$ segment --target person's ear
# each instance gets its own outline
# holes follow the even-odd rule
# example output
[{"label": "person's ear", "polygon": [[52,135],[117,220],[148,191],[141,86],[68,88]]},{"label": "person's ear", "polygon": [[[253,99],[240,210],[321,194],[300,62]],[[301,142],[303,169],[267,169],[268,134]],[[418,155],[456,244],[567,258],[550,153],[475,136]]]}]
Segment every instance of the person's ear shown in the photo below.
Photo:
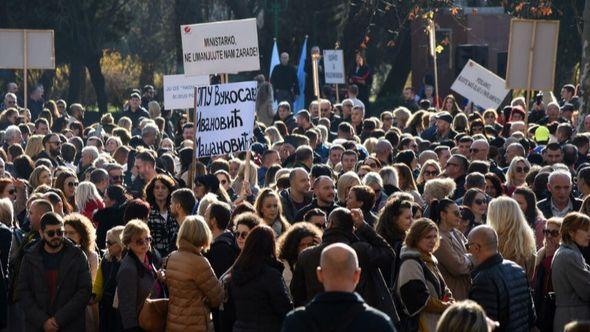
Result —
[{"label": "person's ear", "polygon": [[355,288],[360,279],[361,273],[361,269],[360,267],[356,269],[353,276],[353,280],[355,285]]},{"label": "person's ear", "polygon": [[324,280],[323,276],[323,272],[320,266],[318,266],[316,270],[316,275],[318,279],[319,282],[323,284]]}]

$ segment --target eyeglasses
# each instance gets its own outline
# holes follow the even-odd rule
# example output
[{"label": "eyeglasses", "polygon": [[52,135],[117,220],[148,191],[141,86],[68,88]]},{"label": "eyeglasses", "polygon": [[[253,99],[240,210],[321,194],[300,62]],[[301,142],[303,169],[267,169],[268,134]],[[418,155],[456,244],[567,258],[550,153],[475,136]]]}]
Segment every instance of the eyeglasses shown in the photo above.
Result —
[{"label": "eyeglasses", "polygon": [[135,244],[139,246],[144,246],[142,245],[150,244],[152,242],[152,238],[151,237],[147,237],[143,239],[139,239],[135,241]]},{"label": "eyeglasses", "polygon": [[559,230],[553,230],[545,229],[544,228],[543,233],[545,236],[558,237],[560,233]]},{"label": "eyeglasses", "polygon": [[477,205],[482,205],[488,203],[483,199],[475,199],[474,202]]},{"label": "eyeglasses", "polygon": [[527,173],[531,170],[530,169],[529,167],[523,167],[517,166],[515,169],[517,173]]},{"label": "eyeglasses", "polygon": [[235,234],[236,238],[246,239],[247,235],[248,237],[249,232],[245,231],[244,232],[240,232],[236,231]]},{"label": "eyeglasses", "polygon": [[78,186],[79,183],[77,182],[70,182],[66,184],[70,187],[74,187]]},{"label": "eyeglasses", "polygon": [[52,238],[56,236],[59,237],[63,237],[64,233],[64,230],[62,229],[58,229],[56,230],[49,230],[45,232],[48,237]]},{"label": "eyeglasses", "polygon": [[432,171],[425,171],[424,170],[423,175],[428,176],[435,176],[439,174],[438,171],[434,170]]}]

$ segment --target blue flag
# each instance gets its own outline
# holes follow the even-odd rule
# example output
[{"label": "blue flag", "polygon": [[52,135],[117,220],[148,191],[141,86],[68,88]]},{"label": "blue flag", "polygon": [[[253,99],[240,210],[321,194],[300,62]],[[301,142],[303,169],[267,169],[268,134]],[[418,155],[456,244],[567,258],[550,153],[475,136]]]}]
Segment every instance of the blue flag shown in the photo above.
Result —
[{"label": "blue flag", "polygon": [[296,113],[301,110],[305,108],[305,88],[306,80],[305,65],[307,53],[307,41],[308,37],[306,36],[303,44],[300,57],[297,71],[297,75],[299,87],[299,92],[300,92],[298,97],[295,101],[293,107],[293,113]]},{"label": "blue flag", "polygon": [[270,68],[268,79],[270,82],[270,78],[274,67],[280,64],[280,60],[278,50],[276,39],[274,39],[274,44],[271,57]]}]

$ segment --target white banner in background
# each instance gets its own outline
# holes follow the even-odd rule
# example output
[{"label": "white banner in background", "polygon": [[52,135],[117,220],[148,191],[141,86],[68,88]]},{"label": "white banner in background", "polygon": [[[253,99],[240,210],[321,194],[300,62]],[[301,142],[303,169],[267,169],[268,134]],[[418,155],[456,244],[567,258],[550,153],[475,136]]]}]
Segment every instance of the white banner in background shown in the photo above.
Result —
[{"label": "white banner in background", "polygon": [[189,76],[181,75],[165,75],[163,78],[164,102],[164,109],[168,110],[177,109],[188,109],[194,107],[194,96],[195,86],[202,86],[209,85],[209,75]]},{"label": "white banner in background", "polygon": [[471,101],[478,106],[486,109],[490,108],[495,110],[499,107],[509,91],[505,86],[505,82],[502,78],[470,59],[465,65],[461,72],[451,87],[451,89]]}]

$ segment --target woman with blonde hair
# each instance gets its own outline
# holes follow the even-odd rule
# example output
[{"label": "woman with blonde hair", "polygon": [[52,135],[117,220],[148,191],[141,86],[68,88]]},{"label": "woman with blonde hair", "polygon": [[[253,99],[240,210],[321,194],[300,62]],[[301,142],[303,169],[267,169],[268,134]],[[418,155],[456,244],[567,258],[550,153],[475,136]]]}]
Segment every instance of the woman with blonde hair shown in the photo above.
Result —
[{"label": "woman with blonde hair", "polygon": [[132,122],[130,118],[125,116],[122,116],[118,121],[117,125],[125,129],[129,132],[131,132],[132,128]]},{"label": "woman with blonde hair", "polygon": [[273,190],[269,188],[264,188],[259,194],[254,205],[258,216],[262,218],[266,225],[270,226],[278,237],[287,231],[290,226],[284,216],[281,201],[279,195]]},{"label": "woman with blonde hair", "polygon": [[536,250],[535,237],[533,231],[529,226],[524,215],[517,202],[513,198],[507,197],[498,197],[490,202],[488,209],[488,213],[487,220],[489,224],[498,234],[498,251],[505,259],[510,260],[521,266],[526,272],[529,281],[533,281],[536,255]]},{"label": "woman with blonde hair", "polygon": [[[95,230],[90,220],[81,214],[73,213],[64,217],[64,235],[81,248],[88,260],[88,264],[90,271],[92,284],[94,283],[99,265],[99,256],[96,251],[96,237]],[[93,303],[88,305],[86,309],[86,331],[97,331],[99,323],[98,320],[98,307],[94,301]]]},{"label": "woman with blonde hair", "polygon": [[52,175],[51,171],[48,167],[43,165],[39,165],[34,169],[29,178],[29,183],[33,190],[34,190],[41,185],[46,184],[44,185],[52,186]]},{"label": "woman with blonde hair", "polygon": [[96,211],[105,207],[105,205],[102,197],[93,183],[88,181],[82,181],[78,186],[75,191],[75,200],[76,206],[79,212],[83,215],[90,219],[91,219]]},{"label": "woman with blonde hair", "polygon": [[122,234],[125,226],[115,226],[106,232],[106,249],[104,258],[101,260],[93,286],[93,295],[92,302],[99,303],[99,329],[101,332],[114,331],[118,331],[122,329],[120,319],[116,310],[113,306],[114,297],[117,284],[116,276],[119,269],[123,253]]},{"label": "woman with blonde hair", "polygon": [[429,181],[425,183],[424,189],[423,198],[426,204],[430,204],[434,200],[441,200],[452,196],[456,188],[456,183],[450,178],[437,178]]},{"label": "woman with blonde hair", "polygon": [[112,156],[113,156],[115,152],[119,147],[123,145],[121,140],[119,137],[115,136],[110,136],[106,141],[105,148],[103,149],[107,152]]},{"label": "woman with blonde hair", "polygon": [[224,294],[220,281],[216,277],[208,260],[204,257],[202,252],[208,249],[212,241],[212,234],[205,220],[199,216],[188,216],[181,225],[177,238],[177,245],[178,249],[170,254],[165,267],[166,281],[169,291],[169,300],[166,327],[166,331],[213,331],[213,323],[211,319],[211,308],[215,308],[221,304]]},{"label": "woman with blonde hair", "polygon": [[477,303],[471,300],[464,300],[453,304],[445,311],[438,322],[436,332],[490,332],[500,324],[488,318],[483,308]]},{"label": "woman with blonde hair", "polygon": [[526,184],[526,177],[531,168],[529,161],[523,157],[514,157],[509,165],[506,177],[505,192],[507,196],[511,196],[516,188],[520,187]]},{"label": "woman with blonde hair", "polygon": [[25,154],[34,159],[40,152],[44,151],[44,147],[42,142],[44,137],[43,135],[34,135],[30,136],[27,142],[25,150]]},{"label": "woman with blonde hair", "polygon": [[151,119],[156,119],[156,118],[161,116],[161,107],[159,103],[157,101],[153,100],[148,103],[148,112],[150,116]]},{"label": "woman with blonde hair", "polygon": [[398,128],[403,131],[406,128],[412,114],[407,108],[402,106],[397,108],[393,110],[392,114],[394,118],[394,125]]},{"label": "woman with blonde hair", "polygon": [[425,204],[423,200],[417,189],[416,183],[414,179],[412,171],[409,166],[403,163],[397,163],[393,165],[396,169],[398,174],[399,184],[399,189],[403,191],[408,192],[414,197],[414,201],[421,205]]},{"label": "woman with blonde hair", "polygon": [[424,162],[421,168],[418,176],[416,180],[416,184],[419,192],[423,195],[425,185],[427,181],[437,178],[441,173],[441,168],[439,163],[435,160],[430,159]]},{"label": "woman with blonde hair", "polygon": [[269,126],[265,131],[265,135],[270,141],[271,145],[278,142],[283,142],[284,140],[282,136],[278,130],[275,126]]},{"label": "woman with blonde hair", "polygon": [[[233,182],[232,187],[233,191],[238,194],[238,199],[233,203],[237,204],[245,200],[253,204],[260,190],[258,183],[258,168],[254,162],[250,161],[249,172],[249,179],[245,179],[246,162],[245,161],[240,164],[237,175]],[[230,174],[231,172],[231,160],[230,162]]]},{"label": "woman with blonde hair", "polygon": [[361,180],[357,174],[353,171],[349,171],[341,175],[338,179],[336,185],[336,191],[337,203],[342,206],[345,206],[349,190],[354,186],[361,184]]}]

